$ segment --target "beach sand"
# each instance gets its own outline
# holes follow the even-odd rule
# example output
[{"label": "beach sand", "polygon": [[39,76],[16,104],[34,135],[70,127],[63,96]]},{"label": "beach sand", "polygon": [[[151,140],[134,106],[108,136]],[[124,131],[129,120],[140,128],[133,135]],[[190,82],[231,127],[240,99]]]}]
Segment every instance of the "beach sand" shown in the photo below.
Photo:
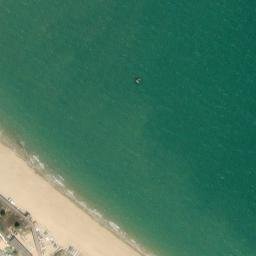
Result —
[{"label": "beach sand", "polygon": [[19,157],[10,149],[0,143],[0,194],[6,197],[10,197],[15,201],[16,205],[30,212],[34,220],[47,228],[56,239],[60,245],[66,247],[70,245],[75,247],[85,256],[141,256],[138,252],[95,221],[84,211],[77,206],[71,200],[66,197],[40,176],[31,168],[27,164],[24,160]]}]

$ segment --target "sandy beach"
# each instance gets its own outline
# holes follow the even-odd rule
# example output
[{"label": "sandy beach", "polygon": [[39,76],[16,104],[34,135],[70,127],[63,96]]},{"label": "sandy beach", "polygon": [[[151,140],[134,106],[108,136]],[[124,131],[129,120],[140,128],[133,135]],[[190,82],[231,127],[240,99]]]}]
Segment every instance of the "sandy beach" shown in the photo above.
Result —
[{"label": "sandy beach", "polygon": [[11,197],[18,206],[29,211],[37,222],[46,227],[62,246],[74,245],[84,256],[141,256],[139,253],[91,218],[90,216],[57,190],[40,176],[10,149],[4,145],[0,144],[0,193],[6,197]]}]

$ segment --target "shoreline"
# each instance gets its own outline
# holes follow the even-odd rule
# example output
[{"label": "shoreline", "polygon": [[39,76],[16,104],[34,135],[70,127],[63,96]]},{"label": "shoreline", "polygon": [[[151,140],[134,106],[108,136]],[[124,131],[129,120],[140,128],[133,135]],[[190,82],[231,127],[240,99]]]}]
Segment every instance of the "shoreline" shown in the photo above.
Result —
[{"label": "shoreline", "polygon": [[[77,208],[85,215],[94,223],[96,230],[98,225],[104,230],[108,232],[120,242],[123,243],[123,247],[130,248],[130,252],[127,256],[153,256],[134,240],[128,236],[125,232],[121,230],[119,226],[109,220],[105,219],[96,209],[92,209],[88,206],[84,200],[83,200],[72,191],[67,188],[62,177],[57,174],[55,174],[52,170],[45,168],[44,164],[42,164],[37,156],[30,154],[26,151],[24,143],[16,140],[12,140],[7,136],[6,136],[0,130],[0,151],[2,154],[2,150],[7,151],[15,157],[21,161],[26,165],[26,171],[29,171],[31,176],[35,176],[43,182],[47,183],[49,187],[51,187],[59,196],[63,197],[68,201],[76,208]],[[108,254],[105,250],[103,254],[91,252],[88,256],[104,255],[109,255],[113,256],[117,254]],[[88,251],[84,254],[82,249],[77,248],[81,250],[82,255],[87,255]],[[121,255],[125,255],[120,250]],[[36,220],[37,216],[33,214]],[[107,246],[112,247],[112,245],[110,244]],[[13,198],[15,202],[17,198]],[[0,173],[1,177],[4,175]],[[112,251],[113,247],[109,250]],[[50,232],[52,230],[49,228]],[[26,205],[23,206],[26,208]]]}]

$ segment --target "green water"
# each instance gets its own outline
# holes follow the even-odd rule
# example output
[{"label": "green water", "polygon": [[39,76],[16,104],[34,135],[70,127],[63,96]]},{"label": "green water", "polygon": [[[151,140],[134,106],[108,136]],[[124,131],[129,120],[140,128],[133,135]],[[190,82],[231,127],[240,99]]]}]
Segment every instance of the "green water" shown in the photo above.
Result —
[{"label": "green water", "polygon": [[[25,142],[30,151],[39,154],[41,160],[64,177],[69,186],[106,216],[117,223],[134,238],[151,251],[163,256],[254,256],[256,251],[256,95],[256,34],[256,1],[221,0],[177,1],[132,0],[128,1],[76,0],[8,1],[0,0],[0,126],[13,136]],[[133,81],[136,76],[143,77],[143,84],[137,87]]]}]

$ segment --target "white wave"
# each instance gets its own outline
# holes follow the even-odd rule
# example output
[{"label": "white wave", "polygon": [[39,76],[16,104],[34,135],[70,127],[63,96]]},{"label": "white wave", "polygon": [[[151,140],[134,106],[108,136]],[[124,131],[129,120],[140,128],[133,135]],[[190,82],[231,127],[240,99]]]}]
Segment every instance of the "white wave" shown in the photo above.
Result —
[{"label": "white wave", "polygon": [[57,178],[63,182],[66,180],[62,177],[62,176],[58,174],[57,177]]},{"label": "white wave", "polygon": [[69,197],[71,198],[75,198],[74,191],[70,190],[66,190],[68,191],[66,192]]},{"label": "white wave", "polygon": [[53,182],[57,185],[59,185],[61,187],[65,187],[64,182],[64,181],[57,176],[52,175]]},{"label": "white wave", "polygon": [[120,227],[118,225],[111,221],[108,222],[111,228],[117,232],[121,231],[120,230]]},{"label": "white wave", "polygon": [[104,218],[103,217],[102,214],[95,209],[90,209],[90,212],[96,217],[100,219]]},{"label": "white wave", "polygon": [[30,163],[32,166],[33,167],[40,170],[44,170],[45,169],[45,165],[40,161],[39,156],[35,155],[32,155],[29,159]]},{"label": "white wave", "polygon": [[[87,210],[88,208],[87,204],[83,201],[78,201],[78,203],[83,209]],[[74,196],[74,198],[75,198],[75,197]]]}]

